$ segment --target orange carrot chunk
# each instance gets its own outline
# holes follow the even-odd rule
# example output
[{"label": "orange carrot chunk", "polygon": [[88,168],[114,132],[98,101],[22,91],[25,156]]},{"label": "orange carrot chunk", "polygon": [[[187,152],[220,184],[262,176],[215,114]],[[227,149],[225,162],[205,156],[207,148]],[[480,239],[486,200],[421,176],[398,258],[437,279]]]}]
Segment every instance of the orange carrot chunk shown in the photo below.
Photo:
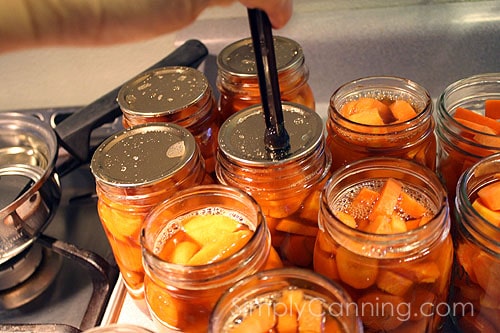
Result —
[{"label": "orange carrot chunk", "polygon": [[417,113],[413,107],[407,102],[403,100],[395,100],[389,107],[393,115],[397,120],[399,122],[403,122],[413,118],[417,116]]},{"label": "orange carrot chunk", "polygon": [[398,181],[389,177],[385,183],[382,188],[380,192],[380,198],[375,204],[369,216],[369,220],[373,221],[380,215],[391,216],[397,205],[403,188],[402,184]]},{"label": "orange carrot chunk", "polygon": [[500,181],[496,181],[498,182],[491,183],[486,186],[485,186],[478,191],[478,195],[481,199],[481,200],[489,209],[494,210],[500,210]]},{"label": "orange carrot chunk", "polygon": [[500,122],[498,122],[494,119],[490,118],[468,109],[459,107],[455,111],[454,118],[458,118],[470,121],[478,124],[487,126],[494,130],[498,134],[500,134]]},{"label": "orange carrot chunk", "polygon": [[498,120],[500,119],[500,100],[494,100],[490,99],[485,101],[485,116],[486,116],[493,119]]}]

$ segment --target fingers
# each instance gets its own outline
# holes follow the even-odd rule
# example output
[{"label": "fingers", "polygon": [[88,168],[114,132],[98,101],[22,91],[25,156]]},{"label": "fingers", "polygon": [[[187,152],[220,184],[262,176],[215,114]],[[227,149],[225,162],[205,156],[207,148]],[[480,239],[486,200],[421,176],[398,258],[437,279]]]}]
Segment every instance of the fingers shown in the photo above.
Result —
[{"label": "fingers", "polygon": [[293,5],[292,0],[239,0],[242,4],[249,8],[257,8],[262,10],[266,12],[268,16],[273,27],[277,29],[281,28],[286,25],[290,19],[292,15],[293,9]]}]

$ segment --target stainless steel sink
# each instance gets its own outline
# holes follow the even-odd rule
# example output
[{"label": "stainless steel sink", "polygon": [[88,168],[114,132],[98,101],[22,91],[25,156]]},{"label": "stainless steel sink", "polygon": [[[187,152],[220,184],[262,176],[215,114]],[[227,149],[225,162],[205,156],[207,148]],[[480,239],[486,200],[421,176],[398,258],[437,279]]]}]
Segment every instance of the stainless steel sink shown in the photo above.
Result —
[{"label": "stainless steel sink", "polygon": [[[486,72],[500,72],[500,1],[399,1],[334,1],[310,1],[297,1],[296,12],[287,26],[273,33],[293,38],[302,45],[310,71],[310,83],[317,99],[317,111],[324,117],[330,96],[337,87],[346,82],[361,77],[373,75],[394,75],[414,80],[428,89],[434,100],[448,84],[463,77]],[[215,80],[216,70],[216,56],[224,46],[250,34],[246,16],[232,18],[201,19],[177,34],[175,42],[180,43],[187,39],[198,38],[206,44],[211,54],[203,69],[211,80]]]}]

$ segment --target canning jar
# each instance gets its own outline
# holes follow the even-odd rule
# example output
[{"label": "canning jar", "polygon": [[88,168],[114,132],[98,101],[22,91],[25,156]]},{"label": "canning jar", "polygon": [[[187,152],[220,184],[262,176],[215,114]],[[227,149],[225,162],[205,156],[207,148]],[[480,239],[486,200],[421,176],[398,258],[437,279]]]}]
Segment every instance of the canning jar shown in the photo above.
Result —
[{"label": "canning jar", "polygon": [[496,153],[478,161],[459,178],[456,193],[457,193],[455,202],[456,210],[455,264],[452,289],[452,299],[454,311],[454,321],[458,330],[462,332],[500,332],[500,207],[498,207],[498,191],[487,190],[494,188],[500,188],[500,154]]},{"label": "canning jar", "polygon": [[123,114],[123,124],[126,128],[134,125],[151,122],[171,122],[187,128],[194,136],[204,158],[207,172],[212,173],[214,168],[215,160],[215,152],[217,148],[217,135],[220,123],[216,101],[211,87],[204,73],[191,67],[173,66],[150,70],[135,77],[123,85],[118,94],[117,99]]},{"label": "canning jar", "polygon": [[251,332],[255,333],[276,332],[357,333],[363,332],[363,327],[350,296],[339,284],[323,276],[306,269],[294,268],[280,268],[257,273],[238,282],[227,290],[218,301],[211,316],[208,333]]},{"label": "canning jar", "polygon": [[153,320],[161,332],[178,331],[188,333],[199,333],[207,331],[209,316],[217,300],[223,291],[240,279],[264,269],[281,267],[281,263],[276,253],[272,251],[269,231],[260,207],[249,195],[238,189],[217,184],[213,185],[196,186],[178,193],[153,209],[145,221],[141,239],[146,277],[144,282],[146,301]]},{"label": "canning jar", "polygon": [[314,270],[340,283],[349,293],[358,307],[359,314],[367,331],[400,332],[435,332],[443,323],[448,309],[447,300],[453,257],[453,247],[450,232],[450,220],[446,192],[435,173],[415,162],[399,158],[372,157],[348,165],[335,172],[324,189],[320,205],[319,230],[314,254]]},{"label": "canning jar", "polygon": [[93,155],[90,167],[96,181],[96,190],[98,198],[97,209],[101,221],[129,294],[135,299],[143,300],[143,286],[144,272],[140,244],[140,232],[144,218],[153,207],[182,189],[191,187],[205,182],[206,174],[202,156],[192,134],[178,125],[163,123],[151,123],[131,127],[107,139],[101,144]]},{"label": "canning jar", "polygon": [[[219,110],[223,121],[239,110],[261,103],[260,92],[253,46],[251,38],[246,38],[227,45],[218,55],[217,60],[218,72],[216,80],[216,84],[220,93],[219,102]],[[303,105],[313,110],[315,109],[315,99],[311,88],[308,82],[309,76],[309,71],[306,64],[302,47],[294,40],[280,36],[274,36],[275,53],[281,99]]]},{"label": "canning jar", "polygon": [[[476,75],[459,80],[446,87],[437,100],[436,131],[438,143],[437,171],[445,185],[452,200],[455,196],[455,191],[458,180],[462,173],[482,158],[500,151],[500,126],[495,118],[493,122],[493,133],[491,126],[485,126],[488,122],[482,123],[485,119],[480,116],[485,116],[485,101],[490,100],[500,100],[500,72]],[[469,114],[466,110],[473,111],[477,116]]]},{"label": "canning jar", "polygon": [[291,265],[303,267],[312,267],[312,254],[318,228],[317,223],[320,192],[330,175],[331,156],[325,144],[323,122],[318,114],[300,105],[283,101],[283,112],[284,122],[290,138],[290,149],[284,159],[276,159],[266,151],[264,140],[265,128],[265,120],[262,106],[259,105],[242,110],[229,118],[222,124],[219,136],[219,150],[217,154],[216,175],[218,181],[223,184],[240,188],[254,197],[262,208],[271,232],[272,244],[280,255],[285,265]]},{"label": "canning jar", "polygon": [[327,145],[332,153],[333,161],[333,171],[344,165],[364,158],[383,156],[402,158],[413,160],[434,170],[436,163],[436,140],[434,132],[433,107],[431,98],[427,90],[415,82],[404,78],[388,76],[376,76],[357,79],[347,83],[338,88],[331,97],[327,122]]}]

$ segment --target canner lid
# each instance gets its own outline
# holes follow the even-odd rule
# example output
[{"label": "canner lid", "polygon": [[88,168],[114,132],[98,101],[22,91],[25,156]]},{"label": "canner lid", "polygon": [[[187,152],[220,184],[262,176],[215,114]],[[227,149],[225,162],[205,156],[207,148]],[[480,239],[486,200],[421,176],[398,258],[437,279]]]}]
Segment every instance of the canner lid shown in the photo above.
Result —
[{"label": "canner lid", "polygon": [[99,146],[92,158],[90,167],[92,172],[98,181],[117,187],[134,187],[152,184],[170,177],[194,158],[196,150],[196,143],[192,134],[184,128],[172,123],[147,123],[126,129],[107,139]]},{"label": "canner lid", "polygon": [[171,66],[151,70],[137,76],[123,85],[118,94],[117,99],[119,105],[124,113],[150,117],[170,114],[194,104],[199,101],[210,87],[206,76],[200,71],[194,68],[178,66]]},{"label": "canner lid", "polygon": [[289,162],[293,160],[298,159],[308,154],[318,146],[323,138],[323,122],[320,116],[315,112],[303,106],[293,103],[287,102],[283,102],[282,107],[285,127],[289,135],[290,148],[289,153],[286,158],[278,160],[273,159],[271,155],[267,153],[264,138],[266,125],[262,106],[258,105],[242,110],[234,114],[225,121],[222,125],[219,132],[219,148],[220,152],[230,159],[242,164],[253,165],[272,165]]},{"label": "canner lid", "polygon": [[[233,43],[225,47],[219,54],[217,58],[217,64],[219,69],[234,75],[241,76],[256,76],[257,72],[255,60],[255,55],[251,38],[246,38]],[[295,41],[291,39],[279,36],[273,36],[275,51],[276,64],[279,72],[300,66],[304,62],[304,57],[302,47]]]}]

